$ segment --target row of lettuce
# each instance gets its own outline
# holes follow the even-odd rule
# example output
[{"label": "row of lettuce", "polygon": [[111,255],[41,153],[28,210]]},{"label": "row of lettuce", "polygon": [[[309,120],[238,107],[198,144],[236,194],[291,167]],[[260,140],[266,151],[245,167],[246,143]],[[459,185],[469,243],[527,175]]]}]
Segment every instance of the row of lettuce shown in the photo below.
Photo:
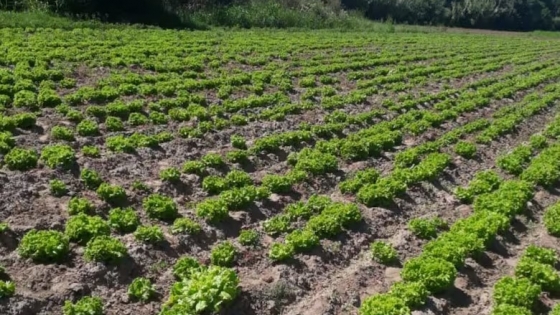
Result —
[{"label": "row of lettuce", "polygon": [[[459,220],[450,226],[449,231],[442,233],[435,239],[425,245],[420,255],[405,262],[401,273],[402,281],[395,283],[387,293],[376,295],[365,300],[360,307],[360,314],[366,315],[383,314],[409,314],[412,310],[420,308],[425,304],[429,295],[439,294],[452,287],[458,272],[464,266],[466,257],[478,258],[500,233],[508,230],[512,219],[526,210],[527,202],[532,198],[537,186],[549,187],[560,180],[560,145],[555,143],[545,148],[546,142],[534,141],[530,156],[543,149],[537,156],[528,160],[528,164],[520,174],[520,180],[503,180],[495,173],[488,171],[478,173],[468,187],[457,189],[457,197],[465,202],[472,202],[474,213],[467,218]],[[530,314],[541,291],[555,293],[560,287],[560,277],[555,269],[556,255],[551,249],[530,247],[517,265],[515,278],[507,277],[497,282],[494,293],[495,308],[493,314]],[[545,225],[550,234],[557,235],[560,224],[558,220],[558,204],[545,210],[544,219]],[[556,129],[560,120],[556,119],[544,129],[546,134],[555,137],[551,130]],[[500,158],[498,165],[504,164]],[[518,147],[512,152],[519,152]]]}]

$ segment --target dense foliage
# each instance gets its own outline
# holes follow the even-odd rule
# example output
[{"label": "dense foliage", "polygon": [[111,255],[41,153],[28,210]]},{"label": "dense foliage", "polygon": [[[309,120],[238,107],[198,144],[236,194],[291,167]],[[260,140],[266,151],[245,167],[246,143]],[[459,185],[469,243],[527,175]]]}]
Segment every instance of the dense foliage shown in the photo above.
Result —
[{"label": "dense foliage", "polygon": [[[273,1],[241,0],[159,0],[123,1],[113,2],[105,0],[62,0],[58,1],[42,0],[17,0],[0,3],[0,8],[11,10],[49,10],[60,13],[67,13],[79,15],[96,15],[110,21],[143,23],[171,27],[186,26],[196,28],[202,28],[209,24],[227,26],[256,27],[292,27],[296,26],[313,28],[330,27],[352,27],[363,26],[364,22],[357,18],[358,15],[377,20],[388,20],[403,23],[514,30],[552,30],[560,28],[560,2],[553,0],[524,1],[518,0],[495,1],[473,0],[415,0],[409,1],[387,0],[346,0],[325,2],[317,0]],[[54,94],[39,95],[38,104],[54,106],[61,102]],[[36,95],[21,94],[23,105],[30,99],[36,103]],[[344,10],[360,12],[353,16]],[[135,114],[134,119],[144,120]]]}]

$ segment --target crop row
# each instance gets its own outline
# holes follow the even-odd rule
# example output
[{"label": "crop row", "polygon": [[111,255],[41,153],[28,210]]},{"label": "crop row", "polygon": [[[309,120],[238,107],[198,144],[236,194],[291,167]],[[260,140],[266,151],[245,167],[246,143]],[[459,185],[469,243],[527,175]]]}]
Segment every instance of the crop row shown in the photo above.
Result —
[{"label": "crop row", "polygon": [[[502,181],[498,176],[488,172],[483,172],[476,175],[468,188],[458,189],[458,198],[467,201],[473,201],[474,214],[453,224],[448,232],[444,232],[434,240],[429,242],[424,246],[422,254],[405,262],[401,275],[403,282],[396,283],[388,293],[374,296],[364,301],[360,309],[360,314],[398,314],[409,313],[411,309],[421,307],[429,294],[437,294],[452,286],[458,269],[462,267],[466,257],[479,255],[490,243],[498,233],[507,229],[511,219],[525,209],[526,202],[531,199],[536,185],[548,176],[543,174],[534,177],[529,169],[548,168],[560,169],[560,165],[556,161],[558,157],[557,145],[553,145],[541,152],[521,175],[526,180],[512,180]],[[560,179],[560,173],[557,173],[556,181]],[[469,191],[465,196],[464,191]]]},{"label": "crop row", "polygon": [[[420,182],[437,178],[450,161],[449,155],[437,153],[432,153],[422,160],[416,159],[404,164],[403,159],[396,160],[396,168],[390,175],[381,178],[379,173],[374,169],[368,169],[355,173],[354,177],[342,182],[339,187],[342,193],[359,193],[357,199],[369,206],[382,206],[391,203],[394,197],[404,192],[407,187]],[[460,136],[477,131],[484,130],[496,125],[502,125],[503,116],[495,121],[481,119],[468,124],[461,128],[455,129],[447,133],[437,140],[403,151],[404,156],[408,156],[408,152],[418,152],[422,153],[436,152],[442,148],[457,142]],[[290,259],[299,248],[293,246],[292,234],[305,239],[308,245],[298,251],[307,251],[318,245],[320,238],[306,224],[303,229],[294,231],[287,235],[285,244],[274,244],[271,248],[270,255],[272,259],[279,260]],[[292,231],[294,220],[309,219],[312,215],[312,211],[304,211],[305,216],[296,215],[304,205],[300,203],[295,203],[285,208],[284,213],[274,217],[264,222],[263,227],[266,233],[273,236]],[[493,173],[482,172],[476,176],[470,187],[466,188],[459,187],[456,193],[459,198],[464,201],[472,201],[473,196],[493,190],[499,185],[499,177]],[[531,104],[530,100],[543,97],[537,92],[527,96],[525,102],[515,105],[516,111],[509,111],[507,119],[525,119],[552,104],[554,99],[544,96],[539,104]],[[333,218],[331,224],[325,224],[325,229],[328,225],[333,229],[331,233],[326,234],[332,237],[336,235],[345,227],[335,223],[345,221],[338,218],[333,214],[329,214]],[[538,141],[533,137],[534,149],[537,150],[543,147],[543,140]],[[275,191],[281,193],[290,186],[286,185]],[[549,128],[554,127],[556,123],[550,123]],[[555,91],[548,87],[547,91]],[[557,84],[549,86],[557,87]],[[499,136],[503,134],[495,134]]]}]

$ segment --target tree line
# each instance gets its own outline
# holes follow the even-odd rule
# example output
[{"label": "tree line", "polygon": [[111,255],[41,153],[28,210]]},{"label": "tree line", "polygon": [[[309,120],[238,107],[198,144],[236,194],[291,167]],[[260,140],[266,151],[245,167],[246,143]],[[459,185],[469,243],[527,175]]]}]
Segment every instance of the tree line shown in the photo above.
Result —
[{"label": "tree line", "polygon": [[[367,0],[365,13],[368,18],[375,19],[390,19],[400,23],[439,25],[480,28],[504,30],[516,30],[525,31],[538,29],[543,30],[556,30],[560,28],[560,0]],[[348,0],[354,3],[355,0]]]},{"label": "tree line", "polygon": [[232,6],[236,7],[236,15],[240,12],[239,7],[259,5],[263,8],[259,14],[265,15],[270,14],[264,2],[273,3],[275,9],[280,4],[294,14],[301,13],[308,14],[310,10],[318,12],[317,7],[321,6],[323,12],[328,12],[330,16],[350,11],[357,11],[369,19],[411,24],[438,25],[505,30],[560,30],[560,0],[275,0],[139,0],[0,0],[0,9],[9,10],[43,9],[78,16],[94,16],[111,21],[132,22],[151,24],[180,24],[181,19],[197,13],[219,11]]}]

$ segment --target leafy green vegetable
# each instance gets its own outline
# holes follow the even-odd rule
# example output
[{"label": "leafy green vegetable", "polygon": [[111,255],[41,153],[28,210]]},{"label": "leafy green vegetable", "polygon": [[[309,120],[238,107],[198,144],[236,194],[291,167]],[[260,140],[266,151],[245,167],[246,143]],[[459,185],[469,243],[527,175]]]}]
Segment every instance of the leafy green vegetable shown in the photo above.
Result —
[{"label": "leafy green vegetable", "polygon": [[134,279],[130,285],[128,289],[128,295],[133,298],[137,300],[145,302],[155,295],[155,289],[153,285],[149,279],[140,277]]},{"label": "leafy green vegetable", "polygon": [[102,262],[110,264],[116,264],[121,261],[122,258],[126,256],[127,252],[126,248],[122,242],[114,238],[107,236],[99,236],[94,238],[87,243],[85,251],[84,256],[87,261],[93,261]]},{"label": "leafy green vegetable", "polygon": [[66,301],[63,307],[63,315],[103,315],[104,312],[103,303],[101,299],[97,297],[84,297],[77,301],[74,305],[71,301]]},{"label": "leafy green vegetable", "polygon": [[37,262],[46,263],[58,262],[66,258],[69,252],[69,240],[65,235],[57,231],[53,231],[49,230],[45,231],[31,230],[24,235],[18,247],[19,255],[25,258],[30,258]]},{"label": "leafy green vegetable", "polygon": [[382,241],[376,241],[371,244],[370,249],[373,260],[374,259],[380,263],[385,264],[390,264],[394,263],[398,261],[398,254],[396,250],[389,244]]}]

